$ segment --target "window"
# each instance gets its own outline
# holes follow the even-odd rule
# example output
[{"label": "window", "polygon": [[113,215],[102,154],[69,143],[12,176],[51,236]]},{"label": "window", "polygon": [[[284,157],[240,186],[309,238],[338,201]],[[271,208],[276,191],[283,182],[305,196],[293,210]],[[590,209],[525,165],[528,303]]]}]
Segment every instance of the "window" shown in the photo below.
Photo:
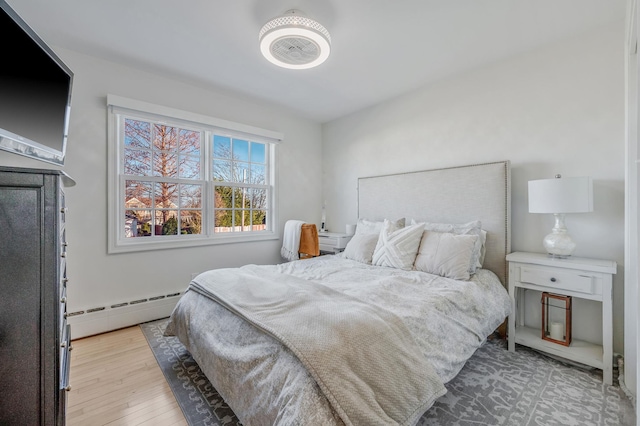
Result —
[{"label": "window", "polygon": [[283,137],[277,133],[117,97],[109,96],[110,179],[109,200],[109,252],[133,251],[278,238],[274,209],[275,189],[274,169],[275,143]]},{"label": "window", "polygon": [[202,196],[204,185],[201,175],[201,156],[202,132],[124,117],[123,135],[124,215],[124,238],[135,238],[176,235],[195,234],[202,234]]},{"label": "window", "polygon": [[269,209],[267,203],[269,196],[268,180],[266,174],[267,169],[265,144],[213,134],[213,171],[214,193],[214,232],[261,231],[266,230],[266,221]]}]

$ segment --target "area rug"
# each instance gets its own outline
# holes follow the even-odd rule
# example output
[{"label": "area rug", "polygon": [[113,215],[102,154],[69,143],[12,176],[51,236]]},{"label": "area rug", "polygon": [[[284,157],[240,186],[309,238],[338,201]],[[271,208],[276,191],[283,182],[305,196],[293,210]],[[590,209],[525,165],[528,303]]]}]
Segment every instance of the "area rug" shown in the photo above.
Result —
[{"label": "area rug", "polygon": [[[519,345],[515,353],[508,352],[504,340],[489,340],[472,356],[458,375],[446,385],[448,392],[436,401],[417,423],[421,426],[477,425],[542,426],[564,425],[587,426],[636,426],[635,410],[631,402],[615,381],[613,386],[602,384],[602,371],[595,369],[582,369],[559,361]],[[183,345],[174,337],[162,336],[168,319],[164,319],[139,325],[143,332],[190,426],[201,426],[240,425],[239,420],[211,385]]]}]

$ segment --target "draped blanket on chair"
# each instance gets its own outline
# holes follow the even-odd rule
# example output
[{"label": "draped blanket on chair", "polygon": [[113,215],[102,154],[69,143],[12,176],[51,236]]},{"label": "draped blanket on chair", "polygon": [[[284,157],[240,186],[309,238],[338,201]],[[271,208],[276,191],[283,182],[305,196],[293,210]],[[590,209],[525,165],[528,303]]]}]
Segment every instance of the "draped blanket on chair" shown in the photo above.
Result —
[{"label": "draped blanket on chair", "polygon": [[299,260],[299,251],[301,231],[302,225],[306,222],[299,220],[288,220],[285,224],[283,238],[283,244],[281,250],[281,255],[286,261]]}]

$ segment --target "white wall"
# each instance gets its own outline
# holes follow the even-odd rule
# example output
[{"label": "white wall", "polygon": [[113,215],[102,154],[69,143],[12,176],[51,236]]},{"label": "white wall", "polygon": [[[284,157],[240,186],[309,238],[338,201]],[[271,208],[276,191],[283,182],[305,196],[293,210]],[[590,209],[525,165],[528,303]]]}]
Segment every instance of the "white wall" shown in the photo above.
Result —
[{"label": "white wall", "polygon": [[[355,223],[357,216],[357,178],[367,176],[503,160],[510,160],[512,167],[512,250],[542,252],[542,239],[553,227],[553,216],[528,214],[527,180],[550,178],[559,173],[566,176],[593,176],[595,209],[594,213],[567,215],[567,226],[577,245],[575,256],[611,259],[618,262],[618,273],[614,278],[614,352],[623,353],[624,169],[624,22],[614,25],[479,69],[443,80],[417,91],[323,125],[323,179],[329,228],[344,229],[345,223]],[[575,304],[574,337],[598,341],[599,304]]]},{"label": "white wall", "polygon": [[[109,93],[285,133],[285,140],[277,147],[279,184],[279,219],[281,231],[286,219],[300,219],[319,223],[321,208],[321,125],[296,116],[293,112],[234,95],[210,91],[62,49],[54,49],[75,73],[67,157],[64,170],[77,181],[77,185],[67,189],[68,221],[67,225],[69,286],[68,291],[68,308],[71,312],[185,290],[192,273],[214,268],[238,266],[249,263],[277,263],[282,261],[280,255],[281,240],[233,244],[111,255],[107,254],[107,122],[106,97]],[[0,152],[0,165],[39,168],[56,167],[7,152]]]},{"label": "white wall", "polygon": [[638,191],[640,187],[640,181],[638,171],[638,163],[640,143],[638,138],[639,112],[638,104],[639,100],[638,91],[640,77],[637,52],[639,19],[636,0],[627,0],[626,41],[625,47],[626,69],[625,81],[626,85],[626,189],[625,193],[626,201],[626,219],[625,226],[626,230],[625,255],[625,325],[624,330],[625,384],[627,388],[633,395],[637,395],[638,366],[637,362],[638,344],[638,316],[637,307],[639,306],[638,291],[639,274],[638,257],[639,252],[638,247],[640,238],[639,227],[640,220]]}]

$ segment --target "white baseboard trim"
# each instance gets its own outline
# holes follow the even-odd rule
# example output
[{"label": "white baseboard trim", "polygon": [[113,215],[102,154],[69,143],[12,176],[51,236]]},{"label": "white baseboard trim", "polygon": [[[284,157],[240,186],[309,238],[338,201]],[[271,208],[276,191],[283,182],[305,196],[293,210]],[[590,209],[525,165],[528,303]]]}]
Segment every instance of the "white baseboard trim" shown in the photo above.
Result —
[{"label": "white baseboard trim", "polygon": [[170,316],[182,293],[175,293],[167,296],[158,296],[114,305],[106,307],[100,307],[71,313],[66,317],[71,329],[71,336],[72,340],[107,332]]}]

